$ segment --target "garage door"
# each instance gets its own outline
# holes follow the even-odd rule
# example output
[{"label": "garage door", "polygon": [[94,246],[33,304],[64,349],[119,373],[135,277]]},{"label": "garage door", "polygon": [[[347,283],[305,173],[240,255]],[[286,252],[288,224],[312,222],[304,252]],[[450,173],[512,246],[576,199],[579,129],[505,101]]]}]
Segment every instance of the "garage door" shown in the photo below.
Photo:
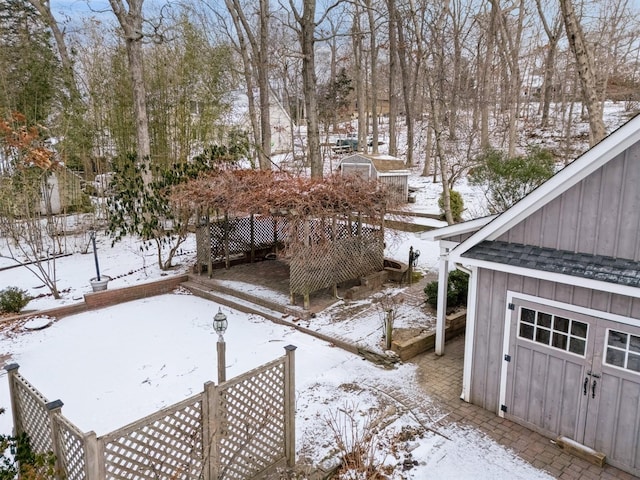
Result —
[{"label": "garage door", "polygon": [[511,312],[509,348],[504,360],[507,370],[505,400],[501,408],[507,417],[549,436],[565,436],[607,455],[607,462],[635,474],[640,474],[640,328],[621,323],[523,300],[515,300],[510,306]]}]

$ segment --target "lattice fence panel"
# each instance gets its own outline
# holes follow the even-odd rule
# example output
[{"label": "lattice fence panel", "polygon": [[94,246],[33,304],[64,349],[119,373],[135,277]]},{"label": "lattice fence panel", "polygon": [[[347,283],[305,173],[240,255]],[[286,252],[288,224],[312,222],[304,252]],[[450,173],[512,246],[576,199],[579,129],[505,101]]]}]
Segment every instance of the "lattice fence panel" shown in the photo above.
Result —
[{"label": "lattice fence panel", "polygon": [[243,480],[252,479],[260,472],[285,458],[285,375],[284,358],[268,364],[233,380],[222,386],[220,392],[218,410],[220,414],[221,430],[219,438],[219,457],[221,478],[233,480]]},{"label": "lattice fence panel", "polygon": [[301,294],[308,293],[369,274],[383,269],[384,246],[381,238],[372,237],[364,239],[352,237],[319,246],[313,245],[297,251],[290,261],[290,289],[292,293]]},{"label": "lattice fence panel", "polygon": [[154,478],[162,478],[179,480],[200,478],[204,467],[202,436],[202,394],[200,394],[138,421],[129,426],[100,438],[103,443],[106,479],[117,479],[138,480]]},{"label": "lattice fence panel", "polygon": [[58,450],[65,474],[65,480],[83,480],[86,478],[85,465],[85,446],[83,433],[74,425],[61,415],[55,415],[53,420],[54,426],[58,432]]},{"label": "lattice fence panel", "polygon": [[[251,227],[252,219],[248,216],[231,218],[226,221],[213,222],[209,225],[210,245],[211,256],[215,259],[223,259],[225,254],[225,229],[228,228],[229,244],[229,255],[236,255],[251,251],[252,236]],[[253,238],[254,248],[258,249],[273,246],[276,242],[284,241],[287,229],[287,220],[283,217],[276,217],[256,215],[253,219]]]},{"label": "lattice fence panel", "polygon": [[19,432],[25,432],[30,438],[32,449],[38,453],[45,453],[53,451],[52,434],[52,427],[48,411],[46,407],[47,399],[20,374],[16,373],[13,377],[16,406],[18,415],[17,420],[18,423],[17,428]]}]

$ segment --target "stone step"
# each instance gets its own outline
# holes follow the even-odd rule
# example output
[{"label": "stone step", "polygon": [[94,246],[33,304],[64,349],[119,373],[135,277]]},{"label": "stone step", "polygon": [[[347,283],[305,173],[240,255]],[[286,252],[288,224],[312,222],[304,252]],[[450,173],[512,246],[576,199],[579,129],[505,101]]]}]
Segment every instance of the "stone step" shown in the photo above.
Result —
[{"label": "stone step", "polygon": [[267,308],[271,310],[278,311],[285,314],[284,307],[276,302],[249,294],[229,287],[214,279],[204,279],[197,275],[189,275],[189,282],[200,285],[203,289],[214,291],[244,300]]},{"label": "stone step", "polygon": [[195,295],[230,307],[248,314],[255,314],[260,315],[272,321],[281,322],[284,313],[244,299],[234,295],[230,295],[222,291],[212,290],[207,286],[200,283],[189,280],[181,285]]}]

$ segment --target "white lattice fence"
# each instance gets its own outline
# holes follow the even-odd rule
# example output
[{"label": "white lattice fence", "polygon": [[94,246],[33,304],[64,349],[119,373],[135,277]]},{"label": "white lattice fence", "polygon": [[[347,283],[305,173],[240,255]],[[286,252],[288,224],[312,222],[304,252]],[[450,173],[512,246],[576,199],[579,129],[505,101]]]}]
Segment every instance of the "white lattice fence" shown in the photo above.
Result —
[{"label": "white lattice fence", "polygon": [[293,466],[295,455],[294,386],[294,346],[287,346],[286,355],[218,386],[208,383],[203,392],[99,438],[93,432],[83,433],[61,414],[62,401],[50,402],[19,374],[17,365],[7,366],[16,433],[26,432],[29,436],[35,452],[53,452],[62,478],[66,480],[150,480],[154,479],[189,480],[252,480],[261,478],[264,473],[284,464]]},{"label": "white lattice fence", "polygon": [[39,453],[45,453],[53,451],[52,432],[51,420],[47,406],[48,400],[17,371],[18,366],[14,364],[6,367],[8,374],[12,399],[12,405],[16,434],[26,433],[29,437],[33,451]]},{"label": "white lattice fence", "polygon": [[104,453],[105,479],[113,479],[134,480],[152,478],[183,479],[197,479],[202,475],[203,465],[202,416],[202,393],[192,397],[121,429],[99,438],[98,441],[102,446]]},{"label": "white lattice fence", "polygon": [[378,271],[383,270],[384,246],[381,237],[365,238],[351,237],[320,245],[312,245],[299,249],[290,261],[290,288],[292,294],[305,294]]},{"label": "white lattice fence", "polygon": [[58,461],[62,470],[65,474],[65,480],[84,480],[86,476],[85,447],[84,434],[74,425],[62,415],[56,415],[52,417],[53,429],[56,433],[55,437],[57,446],[56,451],[59,455]]}]

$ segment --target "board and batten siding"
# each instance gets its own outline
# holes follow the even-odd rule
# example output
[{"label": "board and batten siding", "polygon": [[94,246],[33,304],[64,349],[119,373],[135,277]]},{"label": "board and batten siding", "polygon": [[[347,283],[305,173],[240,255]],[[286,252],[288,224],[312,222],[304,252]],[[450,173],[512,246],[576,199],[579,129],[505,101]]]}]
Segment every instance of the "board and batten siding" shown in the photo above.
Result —
[{"label": "board and batten siding", "polygon": [[516,243],[596,255],[600,255],[640,261],[640,144],[636,143],[615,158],[511,229],[500,236],[499,240]]},{"label": "board and batten siding", "polygon": [[478,290],[476,300],[476,311],[470,398],[470,402],[499,414],[500,375],[503,361],[502,352],[507,296],[507,290],[605,312],[640,320],[640,299],[579,287],[485,269],[478,269]]}]

